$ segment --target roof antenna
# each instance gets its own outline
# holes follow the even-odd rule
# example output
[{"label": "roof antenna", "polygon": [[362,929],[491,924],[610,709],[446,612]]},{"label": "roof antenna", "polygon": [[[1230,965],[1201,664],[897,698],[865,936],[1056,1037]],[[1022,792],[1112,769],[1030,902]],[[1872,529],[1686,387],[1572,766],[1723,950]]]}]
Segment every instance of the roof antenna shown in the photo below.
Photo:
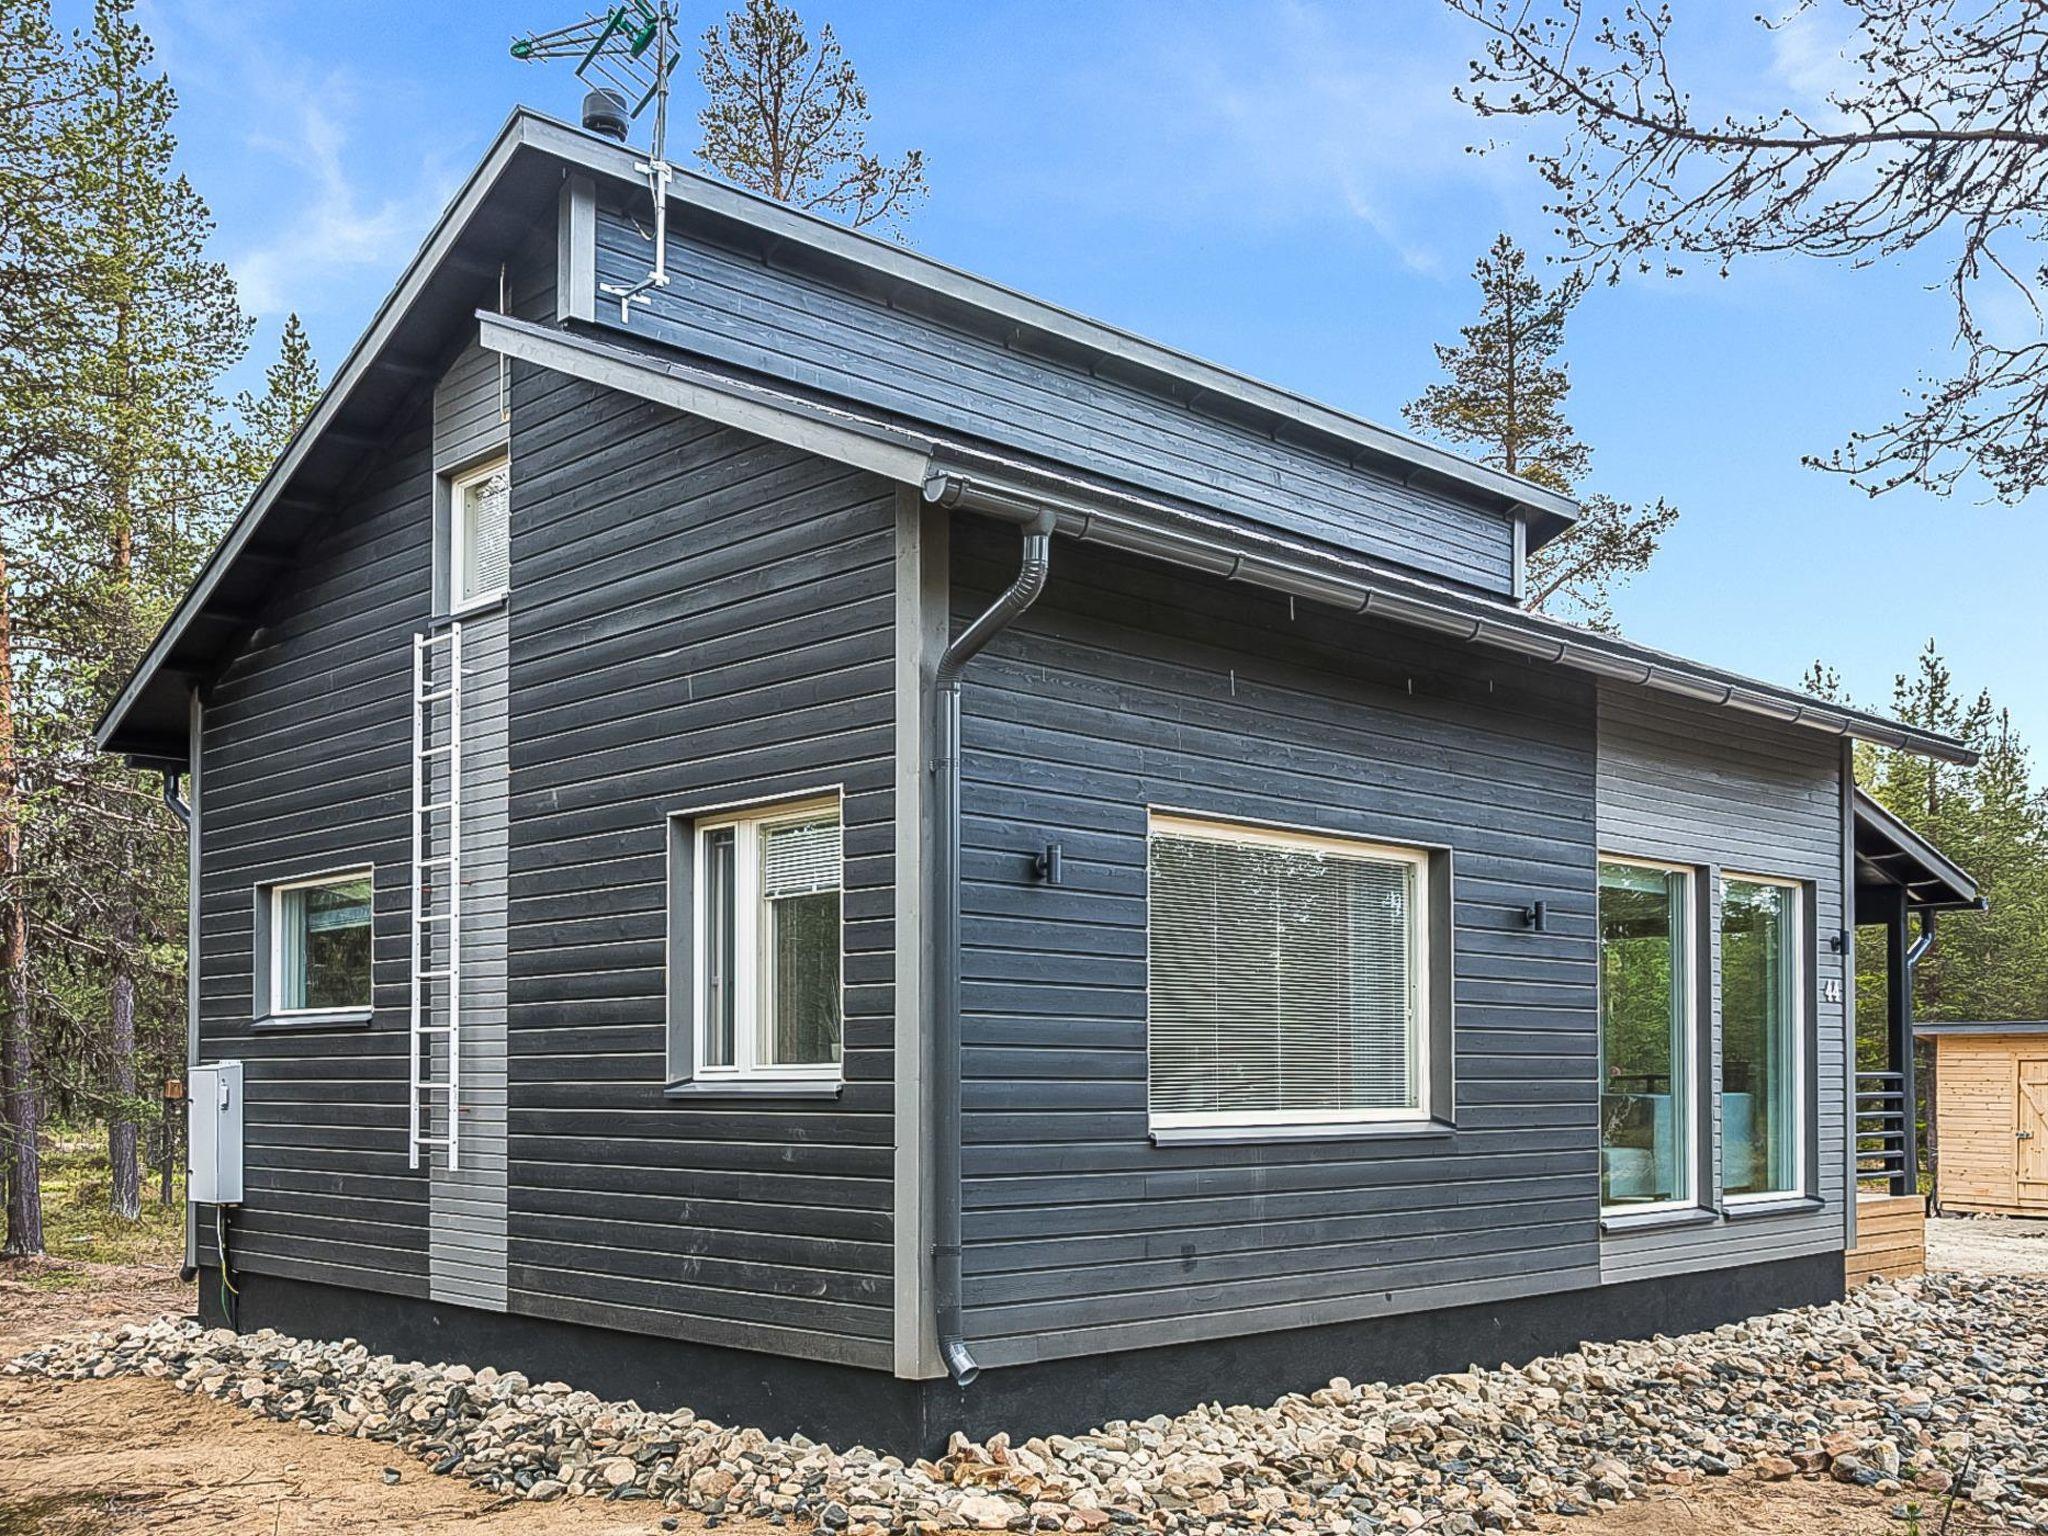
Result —
[{"label": "roof antenna", "polygon": [[591,87],[584,100],[582,118],[585,129],[625,142],[630,122],[652,104],[652,154],[634,168],[648,177],[654,208],[654,256],[649,276],[634,285],[602,284],[602,291],[619,299],[622,323],[629,321],[634,301],[646,302],[651,291],[666,286],[666,215],[672,170],[664,155],[670,76],[678,60],[674,0],[625,0],[577,24],[545,33],[528,33],[510,43],[511,56],[525,61],[576,58],[575,73]]}]

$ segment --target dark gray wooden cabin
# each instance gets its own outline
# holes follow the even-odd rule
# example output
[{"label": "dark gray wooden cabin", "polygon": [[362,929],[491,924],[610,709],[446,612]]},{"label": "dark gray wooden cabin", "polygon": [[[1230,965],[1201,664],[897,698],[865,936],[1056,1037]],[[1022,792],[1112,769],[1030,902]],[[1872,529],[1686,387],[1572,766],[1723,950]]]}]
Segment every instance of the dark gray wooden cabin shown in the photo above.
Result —
[{"label": "dark gray wooden cabin", "polygon": [[[625,146],[522,111],[509,121],[104,720],[101,745],[176,776],[192,817],[192,1056],[246,1067],[245,1199],[222,1215],[243,1325],[358,1337],[431,1358],[482,1358],[732,1418],[909,1448],[963,1428],[1033,1430],[1499,1358],[1838,1295],[1853,1234],[1853,738],[1965,761],[1958,743],[1522,611],[1524,558],[1572,523],[1573,505],[1532,485],[863,236],[688,174],[672,188],[664,284],[621,309],[652,263],[649,190]],[[215,1211],[196,1212],[194,1263],[218,1266]]]}]

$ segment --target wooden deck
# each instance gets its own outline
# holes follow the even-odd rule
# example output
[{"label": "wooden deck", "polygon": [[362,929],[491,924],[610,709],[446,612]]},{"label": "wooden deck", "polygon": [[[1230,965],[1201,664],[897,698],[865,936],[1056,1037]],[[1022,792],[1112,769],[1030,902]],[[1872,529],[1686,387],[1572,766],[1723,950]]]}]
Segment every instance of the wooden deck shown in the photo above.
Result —
[{"label": "wooden deck", "polygon": [[1856,1215],[1857,1246],[1846,1254],[1846,1280],[1851,1288],[1875,1279],[1909,1277],[1925,1271],[1925,1203],[1922,1196],[1859,1193]]}]

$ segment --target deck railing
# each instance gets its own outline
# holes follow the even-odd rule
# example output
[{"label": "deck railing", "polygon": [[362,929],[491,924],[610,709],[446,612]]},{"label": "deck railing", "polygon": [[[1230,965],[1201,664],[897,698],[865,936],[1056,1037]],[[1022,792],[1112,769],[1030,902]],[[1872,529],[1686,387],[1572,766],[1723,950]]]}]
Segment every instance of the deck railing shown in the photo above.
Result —
[{"label": "deck railing", "polygon": [[1918,1162],[1913,1107],[1908,1101],[1908,1081],[1904,1072],[1888,1071],[1856,1073],[1856,1172],[1859,1185],[1882,1180],[1891,1194],[1904,1195],[1917,1192]]}]

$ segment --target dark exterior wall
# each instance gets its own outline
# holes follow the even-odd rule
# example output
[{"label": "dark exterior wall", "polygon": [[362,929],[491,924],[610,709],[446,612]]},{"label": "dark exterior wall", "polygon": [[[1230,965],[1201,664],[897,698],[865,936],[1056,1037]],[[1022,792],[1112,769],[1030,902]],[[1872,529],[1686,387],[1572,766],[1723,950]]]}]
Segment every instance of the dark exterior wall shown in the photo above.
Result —
[{"label": "dark exterior wall", "polygon": [[[514,375],[514,592],[510,637],[510,1306],[512,1311],[886,1368],[891,1350],[893,756],[894,488],[874,478],[639,401],[518,365]],[[835,1102],[664,1099],[666,816],[673,810],[844,785],[847,1088]]]},{"label": "dark exterior wall", "polygon": [[[1702,1125],[1712,1206],[1721,1187],[1719,920],[1722,872],[1772,875],[1807,882],[1812,900],[1801,968],[1814,1027],[1808,1073],[1810,1189],[1823,1201],[1819,1210],[1611,1233],[1602,1245],[1603,1274],[1610,1280],[1628,1280],[1843,1250],[1848,1234],[1847,1016],[1842,998],[1855,983],[1848,960],[1826,948],[1825,936],[1844,930],[1842,743],[1823,734],[1639,690],[1602,685],[1600,692],[1599,820],[1602,851],[1689,864],[1709,872],[1705,947],[1710,979],[1699,1021],[1712,1077]],[[1842,980],[1841,995],[1829,1000],[1823,983]]]},{"label": "dark exterior wall", "polygon": [[[275,1275],[419,1295],[427,1286],[427,1177],[408,1168],[406,1121],[410,740],[411,636],[431,610],[432,442],[429,401],[423,398],[394,425],[385,447],[280,579],[265,622],[207,695],[203,738],[199,966],[201,1056],[246,1062],[246,1201],[234,1220],[237,1263]],[[374,1020],[368,1027],[274,1032],[251,1028],[254,889],[259,883],[374,863]],[[200,1224],[202,1251],[213,1253],[210,1210]]]},{"label": "dark exterior wall", "polygon": [[[1048,595],[970,669],[964,699],[965,1268],[969,1339],[988,1365],[1305,1325],[1598,1283],[1594,904],[1594,696],[1587,680],[1327,612],[1088,548],[1057,542]],[[1445,1135],[1232,1146],[1152,1146],[1146,1139],[1145,844],[1148,804],[1317,827],[1381,840],[1450,845],[1455,859],[1456,1130]],[[962,623],[1014,569],[1014,537],[956,523],[954,621]],[[1065,885],[1034,884],[1030,856],[1051,839],[1065,845]],[[1519,909],[1537,898],[1550,903],[1551,932],[1528,932]]]},{"label": "dark exterior wall", "polygon": [[[1177,401],[958,323],[715,244],[680,209],[670,226],[669,285],[635,306],[626,331],[951,432],[1100,474],[1504,596],[1512,589],[1513,527],[1497,513],[1205,413]],[[652,257],[643,199],[600,207],[596,236],[598,282],[632,284],[645,277]],[[618,305],[599,294],[594,317],[602,325],[619,325]]]}]

